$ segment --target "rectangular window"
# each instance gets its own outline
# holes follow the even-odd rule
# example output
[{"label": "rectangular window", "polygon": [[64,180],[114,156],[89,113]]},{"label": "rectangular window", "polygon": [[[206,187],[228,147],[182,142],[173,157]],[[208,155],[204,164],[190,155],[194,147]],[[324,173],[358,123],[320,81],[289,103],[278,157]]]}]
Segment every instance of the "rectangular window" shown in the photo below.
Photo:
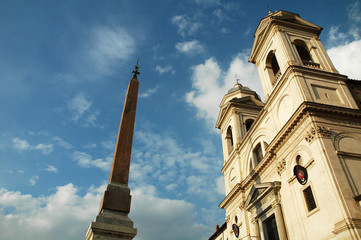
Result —
[{"label": "rectangular window", "polygon": [[303,190],[303,192],[305,200],[307,207],[307,208],[309,212],[313,210],[317,207],[313,194],[311,187],[312,186],[309,186]]}]

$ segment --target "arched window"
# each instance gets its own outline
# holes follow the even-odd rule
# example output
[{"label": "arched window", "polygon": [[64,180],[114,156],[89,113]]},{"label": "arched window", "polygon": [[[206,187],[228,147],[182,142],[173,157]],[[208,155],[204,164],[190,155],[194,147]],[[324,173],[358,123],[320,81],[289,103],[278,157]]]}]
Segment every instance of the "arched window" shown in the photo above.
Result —
[{"label": "arched window", "polygon": [[254,122],[254,120],[252,119],[247,119],[245,122],[246,131],[250,131],[249,130]]},{"label": "arched window", "polygon": [[266,142],[259,142],[253,149],[252,153],[251,170],[257,166],[263,159],[265,155],[266,152],[264,151],[267,149],[268,145]]},{"label": "arched window", "polygon": [[231,153],[233,150],[233,139],[231,126],[229,126],[226,133],[226,139],[228,151],[228,153]]},{"label": "arched window", "polygon": [[255,167],[262,161],[263,157],[263,155],[261,143],[260,144],[259,142],[253,150],[254,168]]},{"label": "arched window", "polygon": [[296,158],[296,164],[298,165],[302,165],[302,157],[299,155],[297,155]]},{"label": "arched window", "polygon": [[277,81],[281,74],[280,69],[276,56],[272,50],[268,55],[266,61],[266,67],[271,70],[269,72],[272,83],[273,86]]},{"label": "arched window", "polygon": [[298,53],[300,57],[303,64],[308,63],[312,63],[313,61],[312,59],[309,51],[308,48],[304,42],[300,40],[296,40],[294,43],[296,47]]},{"label": "arched window", "polygon": [[278,62],[275,55],[273,54],[271,61],[271,64],[274,75],[276,76],[277,74],[280,70],[278,63]]}]

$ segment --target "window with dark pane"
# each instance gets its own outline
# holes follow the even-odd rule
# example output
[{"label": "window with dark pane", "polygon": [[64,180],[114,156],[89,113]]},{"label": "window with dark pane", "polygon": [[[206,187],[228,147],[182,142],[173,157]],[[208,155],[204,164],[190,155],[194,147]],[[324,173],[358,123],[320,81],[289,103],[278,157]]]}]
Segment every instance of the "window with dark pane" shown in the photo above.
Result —
[{"label": "window with dark pane", "polygon": [[252,119],[248,119],[245,121],[246,131],[248,131],[249,130],[254,122],[254,120]]},{"label": "window with dark pane", "polygon": [[233,150],[233,137],[232,130],[231,126],[229,126],[226,133],[226,139],[227,143],[228,153],[231,153]]},{"label": "window with dark pane", "polygon": [[299,41],[295,41],[295,45],[298,53],[303,63],[306,62],[313,62],[313,61],[306,45],[303,41],[297,40]]},{"label": "window with dark pane", "polygon": [[310,212],[311,211],[317,207],[313,194],[311,187],[312,186],[309,186],[303,190],[303,192],[305,199],[308,211]]},{"label": "window with dark pane", "polygon": [[254,150],[253,150],[255,162],[256,165],[258,165],[261,161],[263,157],[262,148],[260,143],[258,143]]},{"label": "window with dark pane", "polygon": [[274,215],[273,215],[267,219],[264,223],[265,227],[265,231],[264,233],[267,240],[279,240],[279,238],[277,226],[276,220]]}]

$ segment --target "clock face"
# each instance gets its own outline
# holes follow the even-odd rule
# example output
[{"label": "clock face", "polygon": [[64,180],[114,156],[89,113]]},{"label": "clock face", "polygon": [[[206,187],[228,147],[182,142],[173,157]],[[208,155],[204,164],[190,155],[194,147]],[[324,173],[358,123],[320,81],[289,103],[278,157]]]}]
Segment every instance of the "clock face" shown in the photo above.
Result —
[{"label": "clock face", "polygon": [[281,100],[279,104],[278,111],[278,116],[280,123],[284,124],[291,116],[293,112],[293,102],[292,98],[288,95],[285,95]]},{"label": "clock face", "polygon": [[230,187],[233,188],[236,182],[236,172],[234,168],[233,168],[230,173],[229,178]]}]

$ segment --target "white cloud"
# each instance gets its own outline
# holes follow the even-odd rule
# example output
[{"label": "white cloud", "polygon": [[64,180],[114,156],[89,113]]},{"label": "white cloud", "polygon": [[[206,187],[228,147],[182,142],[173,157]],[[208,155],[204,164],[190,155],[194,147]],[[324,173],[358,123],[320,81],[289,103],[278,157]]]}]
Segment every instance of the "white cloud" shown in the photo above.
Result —
[{"label": "white cloud", "polygon": [[216,179],[216,188],[218,193],[224,195],[226,195],[225,189],[225,185],[224,176],[222,176]]},{"label": "white cloud", "polygon": [[145,92],[139,94],[139,98],[147,98],[151,96],[155,93],[156,93],[159,88],[159,86],[156,86],[156,87],[149,89]]},{"label": "white cloud", "polygon": [[[202,148],[202,143],[200,143],[201,147],[196,151],[184,147],[173,137],[166,133],[155,133],[148,130],[135,132],[135,143],[132,154],[132,163],[130,167],[130,180],[139,185],[146,183],[151,183],[157,186],[159,191],[170,192],[175,192],[179,189],[186,187],[185,194],[189,194],[188,197],[199,198],[208,202],[216,201],[219,196],[215,188],[210,189],[208,186],[213,184],[214,180],[213,178],[220,175],[219,170],[221,163],[218,159],[218,154],[215,154],[214,151],[208,151],[208,147],[212,145],[209,141],[206,148]],[[196,176],[203,179],[196,184],[189,183],[189,176]],[[213,149],[216,148],[213,142]],[[198,195],[193,195],[197,191]],[[177,196],[181,198],[186,196]]]},{"label": "white cloud", "polygon": [[35,146],[34,149],[40,150],[43,154],[50,154],[53,150],[53,144],[39,144]]},{"label": "white cloud", "polygon": [[357,79],[361,79],[361,70],[360,66],[361,58],[361,40],[357,40],[359,41],[354,41],[346,44],[331,48],[327,51],[329,55],[337,70],[342,74],[348,75],[350,78]]},{"label": "white cloud", "polygon": [[347,13],[349,22],[345,25],[349,28],[347,32],[344,32],[340,31],[340,26],[331,26],[331,27],[328,33],[327,45],[331,47],[337,47],[337,46],[349,44],[350,42],[360,40],[361,24],[361,12],[360,3],[359,1],[355,1],[347,6]]},{"label": "white cloud", "polygon": [[29,150],[39,150],[44,154],[49,154],[54,150],[53,148],[53,144],[45,144],[41,143],[36,145],[36,146],[31,145],[25,140],[18,138],[13,138],[12,140],[15,149],[20,151]]},{"label": "white cloud", "polygon": [[179,42],[178,44],[177,42],[175,46],[178,51],[187,55],[192,55],[190,56],[196,55],[205,51],[205,47],[197,40],[191,40],[193,41]]},{"label": "white cloud", "polygon": [[96,126],[95,122],[98,114],[99,114],[99,111],[91,111],[90,109],[92,105],[92,101],[91,101],[86,97],[84,93],[81,92],[76,95],[70,100],[67,103],[67,108],[71,115],[71,120],[75,123],[81,123],[81,125],[86,127],[91,126],[95,127]]},{"label": "white cloud", "polygon": [[259,78],[257,69],[255,65],[248,63],[246,54],[239,54],[230,64],[229,69],[224,73],[214,58],[207,59],[204,64],[200,64],[192,68],[193,72],[192,79],[193,85],[192,90],[187,93],[185,97],[187,103],[196,108],[198,117],[206,120],[210,127],[214,127],[219,111],[219,109],[214,107],[219,105],[223,97],[229,89],[233,87],[236,82],[235,76],[240,79],[241,84],[248,87],[256,92],[263,97],[263,92],[261,82]]},{"label": "white cloud", "polygon": [[346,42],[347,36],[348,38],[347,34],[343,33],[339,31],[340,26],[331,26],[331,27],[328,34],[328,44],[332,45],[332,46],[339,43],[340,42]]},{"label": "white cloud", "polygon": [[79,93],[73,97],[69,102],[68,100],[67,107],[70,112],[71,112],[73,121],[76,122],[80,119],[85,112],[89,110],[89,109],[92,104],[92,102],[87,99],[86,98],[84,94],[85,93]]},{"label": "white cloud", "polygon": [[96,216],[102,192],[105,188],[105,185],[98,188],[90,187],[84,196],[77,195],[78,189],[71,184],[56,187],[56,191],[53,195],[36,197],[18,192],[9,191],[5,189],[0,189],[0,220],[2,224],[0,226],[1,238],[5,240],[9,239],[35,239],[39,240],[52,239],[56,240],[65,239],[80,239],[85,237],[86,230],[92,219]]},{"label": "white cloud", "polygon": [[14,138],[13,140],[12,138],[13,145],[14,143],[14,148],[20,151],[26,150],[30,148],[30,144],[25,140],[18,138]]},{"label": "white cloud", "polygon": [[39,176],[37,175],[32,177],[31,177],[29,181],[29,182],[32,186],[36,185],[37,181],[39,180]]},{"label": "white cloud", "polygon": [[[38,197],[8,190],[3,188],[0,189],[0,226],[1,238],[5,240],[16,239],[29,239],[46,240],[51,239],[55,240],[66,239],[72,240],[79,239],[84,239],[86,231],[91,222],[96,217],[101,198],[107,185],[102,185],[98,187],[91,186],[84,194],[79,194],[79,189],[70,183],[63,186],[58,186],[53,194]],[[135,240],[165,240],[172,239],[176,240],[191,239],[206,239],[213,230],[199,223],[199,216],[196,215],[195,206],[188,202],[183,200],[175,200],[159,197],[153,185],[144,185],[139,187],[134,188],[132,192],[132,204],[130,216],[138,230]],[[168,231],[164,231],[164,226],[167,226]]]},{"label": "white cloud", "polygon": [[70,149],[74,147],[69,143],[60,138],[61,137],[56,136],[51,139],[57,143],[57,145],[58,145],[63,148],[66,149]]},{"label": "white cloud", "polygon": [[85,145],[84,148],[94,148],[98,145],[95,143],[89,143]]},{"label": "white cloud", "polygon": [[355,1],[354,3],[350,4],[347,8],[348,17],[350,21],[350,27],[349,34],[356,40],[360,39],[360,35],[361,27],[360,29],[361,17],[360,1]]},{"label": "white cloud", "polygon": [[45,171],[57,173],[58,171],[56,167],[52,165],[48,165],[48,166],[45,170],[44,168]]},{"label": "white cloud", "polygon": [[101,74],[107,74],[111,73],[114,66],[119,63],[120,60],[124,60],[129,58],[133,54],[135,47],[135,42],[133,38],[126,29],[118,27],[119,28],[112,28],[105,26],[97,26],[93,31],[92,36],[92,40],[90,54],[90,59],[93,63],[94,68]]},{"label": "white cloud", "polygon": [[105,160],[100,158],[94,160],[91,155],[88,154],[88,153],[77,151],[75,151],[72,155],[72,159],[78,163],[78,165],[86,168],[95,167],[99,168],[104,171],[109,171],[111,167],[112,162],[112,158],[110,157],[106,157]]},{"label": "white cloud", "polygon": [[161,76],[163,74],[169,72],[172,74],[175,74],[175,71],[173,67],[169,65],[167,65],[163,67],[159,65],[157,65],[155,69]]},{"label": "white cloud", "polygon": [[220,32],[224,34],[226,34],[230,32],[230,30],[224,27],[222,28],[221,28]]},{"label": "white cloud", "polygon": [[192,35],[197,32],[200,27],[202,26],[201,24],[197,22],[193,22],[188,18],[184,15],[176,15],[178,16],[174,16],[171,21],[173,24],[177,25],[178,29],[178,33],[183,37],[184,37],[187,35]]},{"label": "white cloud", "polygon": [[[172,239],[176,240],[193,239],[205,239],[212,230],[205,226],[197,223],[199,220],[195,210],[195,206],[190,203],[183,200],[176,200],[166,199],[158,197],[154,186],[146,185],[135,189],[132,193],[133,197],[132,207],[130,215],[130,218],[135,221],[135,227],[138,228],[138,233],[136,237],[137,240],[165,240]],[[167,231],[164,231],[163,226],[167,226]]]}]

